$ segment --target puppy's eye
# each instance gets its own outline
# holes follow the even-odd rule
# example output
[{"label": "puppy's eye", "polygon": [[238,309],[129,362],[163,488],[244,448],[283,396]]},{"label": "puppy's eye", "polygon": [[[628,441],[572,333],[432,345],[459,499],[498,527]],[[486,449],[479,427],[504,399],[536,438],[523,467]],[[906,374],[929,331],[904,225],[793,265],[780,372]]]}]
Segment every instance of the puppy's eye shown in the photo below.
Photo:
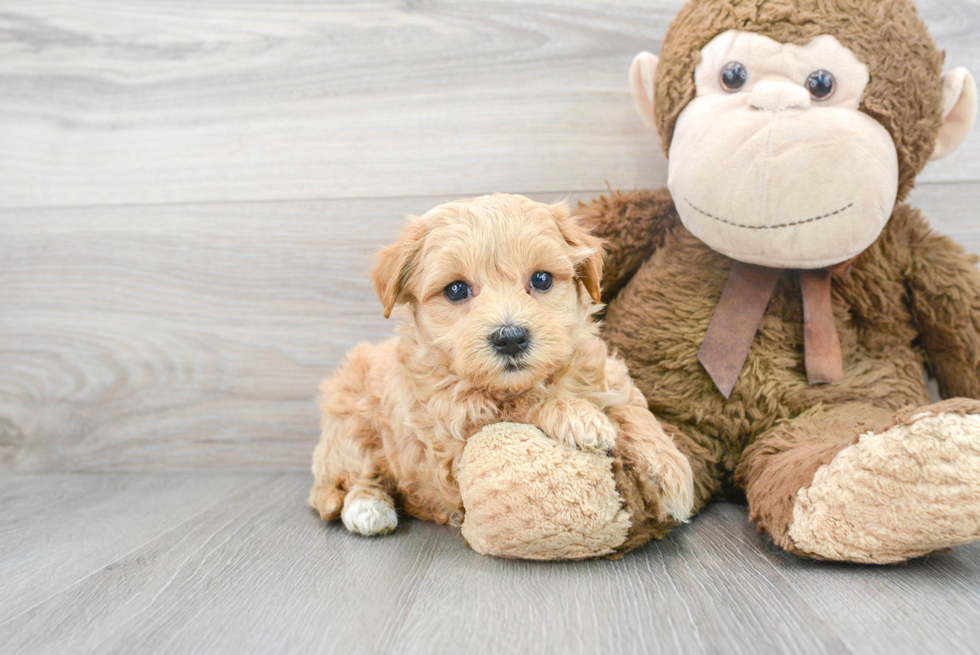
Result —
[{"label": "puppy's eye", "polygon": [[747,81],[748,73],[746,68],[742,63],[732,61],[726,64],[721,73],[720,79],[722,87],[727,91],[731,92],[735,92],[742,88]]},{"label": "puppy's eye", "polygon": [[826,100],[832,96],[836,87],[836,81],[832,73],[825,70],[819,70],[810,74],[806,81],[805,85],[811,96],[816,100]]},{"label": "puppy's eye", "polygon": [[464,281],[454,281],[445,287],[444,292],[445,297],[452,302],[456,303],[461,302],[470,297],[471,293],[470,287]]},{"label": "puppy's eye", "polygon": [[533,289],[540,291],[548,291],[553,285],[553,276],[549,272],[543,271],[538,271],[531,276],[530,285]]}]

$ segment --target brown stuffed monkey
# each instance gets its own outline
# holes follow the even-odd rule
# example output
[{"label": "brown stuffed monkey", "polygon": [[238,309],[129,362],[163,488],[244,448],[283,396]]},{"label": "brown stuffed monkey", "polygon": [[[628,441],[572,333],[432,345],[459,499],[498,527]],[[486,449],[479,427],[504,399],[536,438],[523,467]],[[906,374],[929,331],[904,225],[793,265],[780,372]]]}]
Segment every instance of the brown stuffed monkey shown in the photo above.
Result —
[{"label": "brown stuffed monkey", "polygon": [[[624,359],[650,407],[692,462],[698,509],[726,488],[745,494],[751,519],[783,549],[805,557],[867,563],[894,563],[980,538],[980,276],[973,257],[948,238],[933,233],[918,211],[903,203],[925,163],[955,151],[972,126],[976,108],[976,84],[963,68],[942,75],[943,58],[909,0],[693,0],[683,7],[668,30],[659,58],[644,52],[635,59],[629,76],[637,109],[658,131],[668,157],[668,189],[612,194],[580,209],[585,220],[608,245],[602,297],[608,304],[603,335]],[[616,453],[610,469],[632,526],[627,540],[613,548],[619,553],[668,532],[654,494],[636,494],[646,484],[630,470],[629,453]],[[470,492],[464,535],[473,543],[521,542],[514,526],[480,521],[481,498],[463,475],[463,492]],[[938,382],[944,402],[928,405],[927,366]],[[469,472],[491,465],[471,456]]]}]

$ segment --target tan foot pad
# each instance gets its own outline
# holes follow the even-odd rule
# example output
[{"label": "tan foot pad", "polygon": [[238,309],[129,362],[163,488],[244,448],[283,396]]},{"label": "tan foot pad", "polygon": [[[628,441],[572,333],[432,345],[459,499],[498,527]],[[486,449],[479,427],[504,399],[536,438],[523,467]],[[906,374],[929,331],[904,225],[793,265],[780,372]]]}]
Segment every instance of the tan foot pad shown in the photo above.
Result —
[{"label": "tan foot pad", "polygon": [[818,469],[811,485],[797,493],[789,535],[798,551],[825,559],[880,564],[894,563],[972,541],[980,538],[980,415],[924,412],[879,434],[867,433],[855,444],[844,449],[828,464]]},{"label": "tan foot pad", "polygon": [[458,478],[465,511],[462,533],[470,546],[479,553],[503,557],[544,560],[589,558],[609,554],[625,541],[631,524],[628,512],[621,509],[609,458],[597,451],[583,450],[560,444],[533,426],[513,423],[499,423],[488,426],[468,440],[459,469]]}]

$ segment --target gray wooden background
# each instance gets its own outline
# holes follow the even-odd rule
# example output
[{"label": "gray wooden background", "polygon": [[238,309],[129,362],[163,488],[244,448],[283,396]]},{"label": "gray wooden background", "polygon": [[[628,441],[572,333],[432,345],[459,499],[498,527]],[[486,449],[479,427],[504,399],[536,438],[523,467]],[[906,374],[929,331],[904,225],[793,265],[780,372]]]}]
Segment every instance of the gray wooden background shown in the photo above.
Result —
[{"label": "gray wooden background", "polygon": [[[587,199],[610,187],[663,186],[666,166],[655,137],[633,112],[626,76],[631,57],[642,49],[654,50],[681,0],[569,2],[358,2],[131,0],[1,0],[0,5],[0,471],[305,470],[317,436],[316,387],[355,342],[391,334],[366,278],[370,254],[394,237],[403,213],[420,213],[447,199],[502,190],[544,199]],[[980,253],[980,129],[955,155],[927,167],[911,200],[929,213],[936,227]],[[980,4],[974,0],[920,0],[919,5],[950,66],[965,65],[980,78]]]},{"label": "gray wooden background", "polygon": [[[654,187],[665,183],[665,162],[655,138],[634,113],[626,82],[629,62],[640,49],[655,50],[681,0],[566,2],[351,2],[248,0],[0,0],[0,652],[7,653],[528,653],[946,653],[975,651],[980,635],[980,547],[976,544],[896,568],[809,563],[777,550],[747,521],[745,508],[716,502],[689,526],[616,562],[543,564],[485,558],[465,548],[450,527],[407,520],[385,539],[363,539],[322,521],[303,503],[310,481],[307,465],[317,436],[316,388],[355,342],[392,334],[366,277],[370,254],[395,237],[401,217],[456,197],[511,190],[545,200],[588,199],[611,187]],[[939,228],[980,253],[980,130],[956,154],[927,168],[913,197]],[[980,0],[918,0],[950,67],[965,64],[980,78]]]}]

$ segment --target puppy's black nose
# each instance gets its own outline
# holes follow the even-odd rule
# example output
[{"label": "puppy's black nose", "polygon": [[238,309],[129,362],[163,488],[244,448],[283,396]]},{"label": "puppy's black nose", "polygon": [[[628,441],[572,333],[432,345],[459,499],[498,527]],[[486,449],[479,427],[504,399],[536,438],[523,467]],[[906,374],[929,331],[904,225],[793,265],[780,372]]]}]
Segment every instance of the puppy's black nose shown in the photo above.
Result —
[{"label": "puppy's black nose", "polygon": [[514,325],[506,325],[494,331],[490,336],[490,340],[494,348],[498,353],[510,356],[514,356],[518,355],[526,350],[529,344],[529,333],[525,328]]}]

